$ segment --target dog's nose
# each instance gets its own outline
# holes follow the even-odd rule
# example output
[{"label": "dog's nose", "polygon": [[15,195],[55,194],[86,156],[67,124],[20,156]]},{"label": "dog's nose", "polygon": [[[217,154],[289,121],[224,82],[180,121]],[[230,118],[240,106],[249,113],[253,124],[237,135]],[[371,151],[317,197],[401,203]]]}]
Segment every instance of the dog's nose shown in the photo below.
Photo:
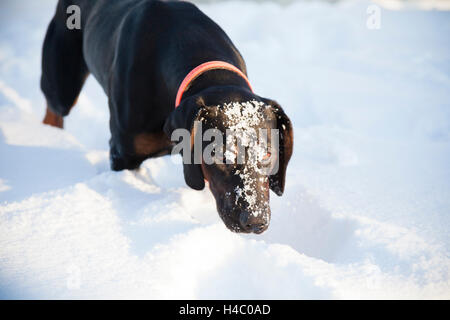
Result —
[{"label": "dog's nose", "polygon": [[242,229],[246,232],[251,232],[256,233],[258,234],[263,232],[268,228],[268,224],[266,220],[262,217],[260,215],[256,216],[250,213],[246,212],[242,212],[240,216],[240,224]]}]

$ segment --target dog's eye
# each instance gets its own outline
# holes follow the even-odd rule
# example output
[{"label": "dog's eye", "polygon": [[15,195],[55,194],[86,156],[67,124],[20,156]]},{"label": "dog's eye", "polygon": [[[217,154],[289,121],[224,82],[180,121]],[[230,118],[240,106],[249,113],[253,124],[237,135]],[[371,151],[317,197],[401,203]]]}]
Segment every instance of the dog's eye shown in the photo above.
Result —
[{"label": "dog's eye", "polygon": [[274,167],[276,163],[276,154],[272,153],[273,150],[269,151],[265,151],[261,152],[259,163],[258,162],[258,167],[260,170],[264,170],[264,172],[271,171]]},{"label": "dog's eye", "polygon": [[268,160],[271,156],[271,152],[267,152],[262,158],[263,162],[265,160]]}]

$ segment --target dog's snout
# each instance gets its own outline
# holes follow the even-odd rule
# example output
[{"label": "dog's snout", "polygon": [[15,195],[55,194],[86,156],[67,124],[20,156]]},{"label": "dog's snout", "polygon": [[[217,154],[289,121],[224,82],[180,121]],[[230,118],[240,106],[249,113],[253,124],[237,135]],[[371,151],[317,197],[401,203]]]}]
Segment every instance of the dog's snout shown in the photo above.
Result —
[{"label": "dog's snout", "polygon": [[262,217],[260,216],[256,216],[250,213],[246,212],[242,212],[240,216],[240,224],[242,229],[246,232],[251,232],[256,233],[258,234],[263,232],[268,228],[268,224],[266,220]]}]

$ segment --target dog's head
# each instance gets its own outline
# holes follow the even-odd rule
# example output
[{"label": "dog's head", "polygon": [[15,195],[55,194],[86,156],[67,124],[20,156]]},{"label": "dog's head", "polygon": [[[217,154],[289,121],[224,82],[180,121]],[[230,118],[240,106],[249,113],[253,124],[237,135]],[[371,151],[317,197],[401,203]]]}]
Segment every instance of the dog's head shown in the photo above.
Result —
[{"label": "dog's head", "polygon": [[191,187],[198,190],[204,189],[206,179],[215,198],[219,214],[228,228],[234,232],[260,233],[266,230],[270,221],[269,188],[280,196],[284,193],[286,169],[292,153],[293,135],[291,122],[276,101],[261,98],[244,90],[217,88],[186,99],[182,103],[167,119],[164,129],[169,138],[178,129],[187,129],[189,133],[189,151],[183,150],[185,182]]}]

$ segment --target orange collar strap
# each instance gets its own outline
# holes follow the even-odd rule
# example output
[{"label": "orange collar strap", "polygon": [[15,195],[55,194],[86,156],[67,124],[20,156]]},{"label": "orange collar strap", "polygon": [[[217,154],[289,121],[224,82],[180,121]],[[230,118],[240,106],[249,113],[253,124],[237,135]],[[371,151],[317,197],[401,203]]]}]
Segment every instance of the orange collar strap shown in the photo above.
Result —
[{"label": "orange collar strap", "polygon": [[215,69],[223,69],[231,71],[236,73],[244,79],[247,83],[251,91],[254,92],[247,77],[242,71],[233,65],[229,63],[221,61],[211,61],[202,64],[198,66],[188,73],[188,74],[184,79],[179,87],[176,98],[175,105],[176,109],[179,105],[183,95],[186,90],[188,90],[193,81],[197,78],[202,74],[207,71]]}]

